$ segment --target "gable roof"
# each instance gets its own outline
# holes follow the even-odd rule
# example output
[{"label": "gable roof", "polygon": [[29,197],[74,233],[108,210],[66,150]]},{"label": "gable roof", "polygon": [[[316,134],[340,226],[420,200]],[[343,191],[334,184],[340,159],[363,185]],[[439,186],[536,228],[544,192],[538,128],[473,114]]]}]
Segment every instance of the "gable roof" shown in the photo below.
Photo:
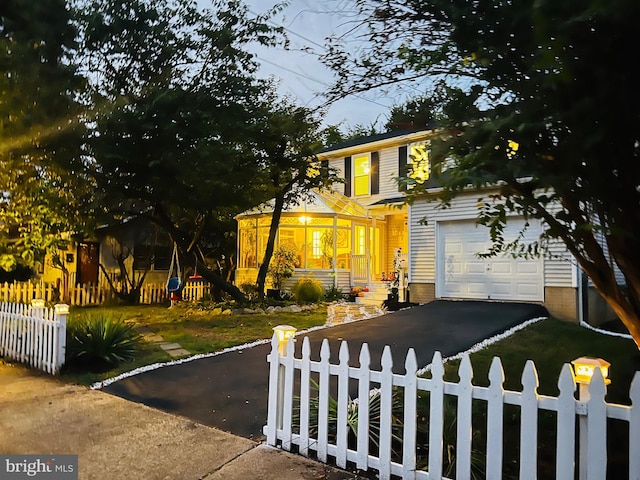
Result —
[{"label": "gable roof", "polygon": [[401,145],[424,139],[429,137],[435,135],[435,131],[431,129],[420,129],[416,130],[400,130],[348,140],[320,150],[317,155],[320,160],[325,158],[339,156],[343,154],[348,154],[377,149],[395,145]]}]

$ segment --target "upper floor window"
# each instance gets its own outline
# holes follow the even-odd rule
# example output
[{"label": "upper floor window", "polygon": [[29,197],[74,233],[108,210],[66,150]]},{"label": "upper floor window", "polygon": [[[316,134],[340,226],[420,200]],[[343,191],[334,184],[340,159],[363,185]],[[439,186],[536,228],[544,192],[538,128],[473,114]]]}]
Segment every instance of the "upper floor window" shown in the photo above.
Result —
[{"label": "upper floor window", "polygon": [[360,154],[345,158],[345,185],[344,192],[345,196],[359,196],[374,195],[379,193],[379,156],[378,152]]},{"label": "upper floor window", "polygon": [[369,195],[370,191],[370,175],[371,171],[369,155],[366,154],[353,157],[354,172],[353,176],[354,182],[354,195],[356,196]]},{"label": "upper floor window", "polygon": [[429,179],[431,166],[430,167],[429,152],[429,142],[423,143],[416,143],[409,145],[408,168],[408,177],[416,181],[416,183],[421,184],[425,182]]}]

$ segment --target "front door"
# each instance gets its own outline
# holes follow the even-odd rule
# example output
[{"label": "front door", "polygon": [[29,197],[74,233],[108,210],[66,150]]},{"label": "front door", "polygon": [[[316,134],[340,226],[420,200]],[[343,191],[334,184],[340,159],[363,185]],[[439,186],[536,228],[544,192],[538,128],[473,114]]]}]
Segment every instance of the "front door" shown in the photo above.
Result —
[{"label": "front door", "polygon": [[79,285],[87,283],[96,284],[98,283],[99,270],[99,243],[95,242],[81,242],[78,247],[78,262],[76,278],[76,283]]}]

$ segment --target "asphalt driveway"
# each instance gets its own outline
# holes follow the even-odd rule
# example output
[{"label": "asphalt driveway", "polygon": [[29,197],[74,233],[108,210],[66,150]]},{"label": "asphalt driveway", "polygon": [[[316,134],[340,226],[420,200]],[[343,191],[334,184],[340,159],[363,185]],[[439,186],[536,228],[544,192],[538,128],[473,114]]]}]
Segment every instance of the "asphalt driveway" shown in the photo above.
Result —
[{"label": "asphalt driveway", "polygon": [[[249,438],[259,439],[262,435],[262,427],[266,423],[268,390],[268,365],[266,358],[270,349],[270,343],[145,372],[116,382],[104,388],[106,392],[168,412],[184,416],[198,422]],[[359,351],[363,342],[369,345],[372,368],[379,368],[381,354],[385,345],[391,346],[395,372],[404,374],[404,359],[409,348],[414,347],[419,366],[425,366],[431,362],[434,352],[439,351],[446,357],[466,350],[475,344],[530,319],[549,315],[544,307],[532,304],[465,301],[437,301],[378,317],[306,333],[311,342],[312,357],[318,358],[320,345],[324,338],[329,340],[333,358],[337,359],[340,342],[345,339],[349,343],[351,364],[357,367]],[[302,343],[299,336],[296,348],[300,349]]]}]

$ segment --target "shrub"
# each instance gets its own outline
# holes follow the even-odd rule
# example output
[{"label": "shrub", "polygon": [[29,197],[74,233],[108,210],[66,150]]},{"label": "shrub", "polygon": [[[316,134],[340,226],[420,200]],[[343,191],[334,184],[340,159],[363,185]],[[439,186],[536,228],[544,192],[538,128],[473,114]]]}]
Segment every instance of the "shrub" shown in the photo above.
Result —
[{"label": "shrub", "polygon": [[340,288],[339,288],[334,285],[331,286],[331,287],[325,290],[324,295],[325,300],[329,301],[329,302],[337,300],[343,300],[345,299],[345,295]]},{"label": "shrub", "polygon": [[276,291],[281,289],[283,280],[291,277],[295,271],[295,269],[298,259],[297,252],[293,247],[286,245],[280,245],[276,250],[273,255],[270,262],[268,273],[271,278],[273,287]]},{"label": "shrub", "polygon": [[256,299],[258,296],[258,288],[256,284],[251,282],[244,282],[246,283],[242,283],[239,287],[245,296],[249,301]]},{"label": "shrub", "polygon": [[140,336],[135,330],[135,326],[131,323],[127,323],[121,318],[114,320],[112,314],[103,314],[96,316],[84,315],[69,323],[67,330],[67,358],[70,364],[93,371],[99,371],[108,369],[117,365],[121,362],[132,360],[138,350],[140,343]]},{"label": "shrub", "polygon": [[305,277],[298,280],[293,289],[293,294],[297,303],[314,303],[319,301],[323,298],[324,292],[324,288],[321,282],[317,279]]}]

